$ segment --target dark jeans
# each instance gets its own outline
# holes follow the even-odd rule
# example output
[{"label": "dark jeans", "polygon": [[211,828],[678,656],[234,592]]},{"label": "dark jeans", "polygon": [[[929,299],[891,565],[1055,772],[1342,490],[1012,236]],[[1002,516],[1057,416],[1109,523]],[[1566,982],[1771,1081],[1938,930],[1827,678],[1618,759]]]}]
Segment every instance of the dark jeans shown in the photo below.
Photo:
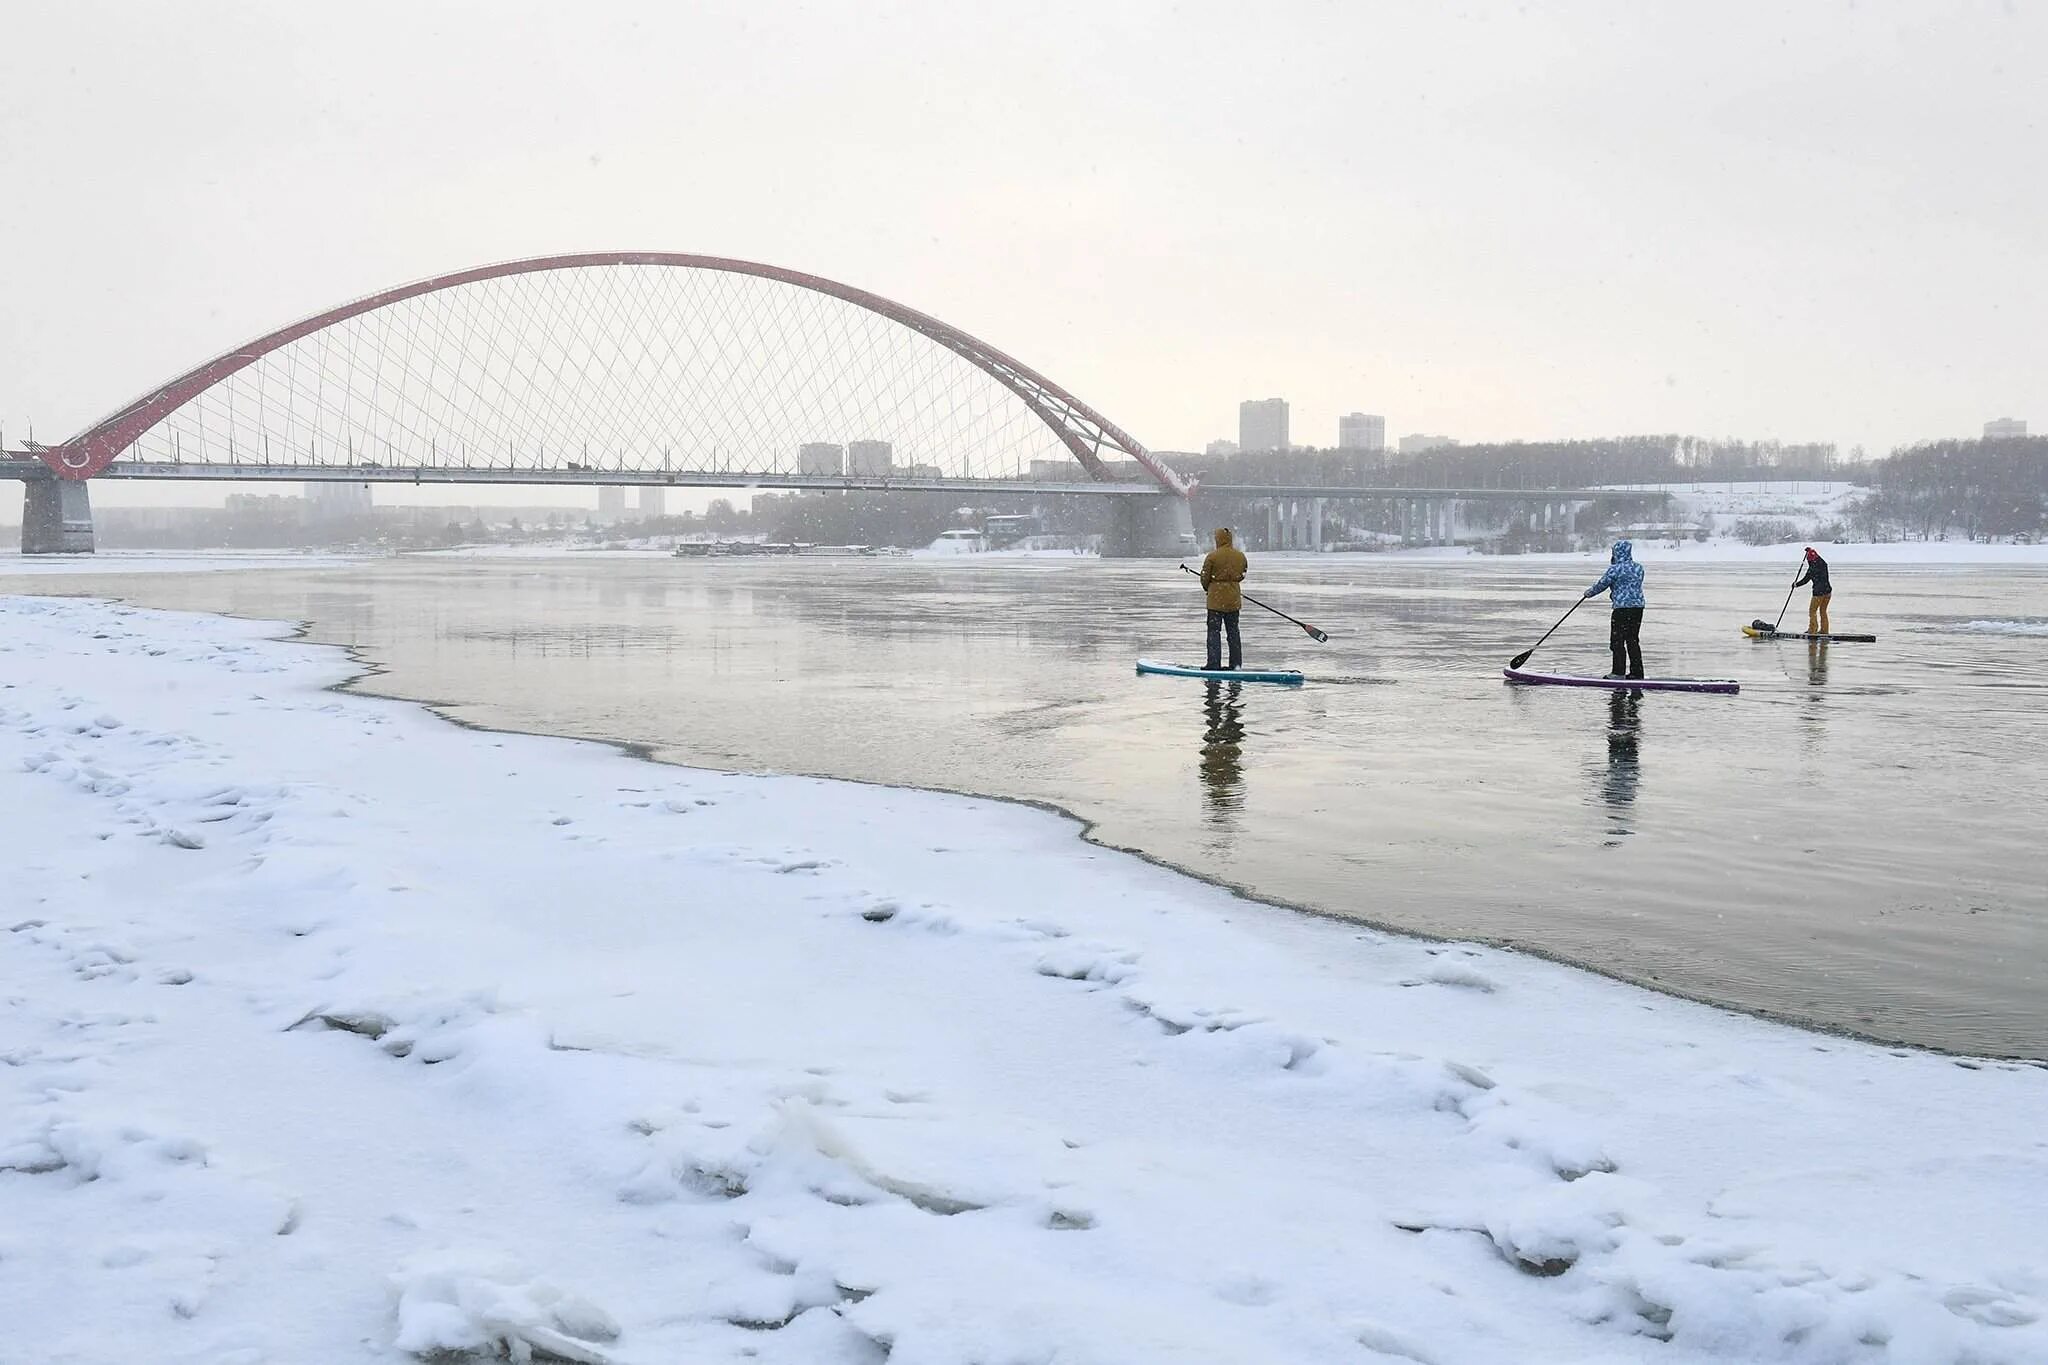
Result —
[{"label": "dark jeans", "polygon": [[1640,607],[1616,607],[1611,611],[1610,646],[1612,652],[1613,674],[1635,679],[1644,678],[1644,666],[1639,636],[1644,610]]},{"label": "dark jeans", "polygon": [[1210,610],[1207,613],[1206,636],[1206,668],[1213,669],[1221,668],[1221,643],[1218,632],[1227,633],[1229,649],[1229,669],[1239,669],[1242,664],[1242,649],[1239,628],[1239,612]]}]

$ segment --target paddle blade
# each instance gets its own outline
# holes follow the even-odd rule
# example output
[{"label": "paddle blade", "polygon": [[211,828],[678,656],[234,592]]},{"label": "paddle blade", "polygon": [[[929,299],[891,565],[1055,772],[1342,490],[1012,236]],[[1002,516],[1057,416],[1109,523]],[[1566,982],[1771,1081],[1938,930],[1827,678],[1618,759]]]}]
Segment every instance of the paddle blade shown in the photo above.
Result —
[{"label": "paddle blade", "polygon": [[1329,639],[1327,633],[1315,627],[1303,624],[1303,628],[1310,637],[1319,643],[1327,643]]},{"label": "paddle blade", "polygon": [[1528,660],[1534,652],[1534,647],[1513,657],[1509,662],[1508,667],[1512,669],[1520,669]]}]

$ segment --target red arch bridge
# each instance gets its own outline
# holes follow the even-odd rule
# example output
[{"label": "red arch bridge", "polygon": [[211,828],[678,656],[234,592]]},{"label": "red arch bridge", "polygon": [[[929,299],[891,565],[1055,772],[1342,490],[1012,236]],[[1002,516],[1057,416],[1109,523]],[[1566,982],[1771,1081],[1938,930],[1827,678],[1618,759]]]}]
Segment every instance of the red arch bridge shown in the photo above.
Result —
[{"label": "red arch bridge", "polygon": [[[0,474],[25,480],[24,552],[77,552],[93,548],[88,481],[95,478],[672,486],[1101,495],[1115,499],[1106,549],[1116,554],[1180,554],[1195,547],[1190,508],[1194,485],[1079,398],[1030,367],[948,323],[870,292],[802,272],[726,258],[655,251],[551,256],[477,267],[385,290],[273,331],[172,378],[60,444],[0,455]],[[1289,491],[1357,496],[1358,489]],[[1407,490],[1413,500],[1450,490]]]}]

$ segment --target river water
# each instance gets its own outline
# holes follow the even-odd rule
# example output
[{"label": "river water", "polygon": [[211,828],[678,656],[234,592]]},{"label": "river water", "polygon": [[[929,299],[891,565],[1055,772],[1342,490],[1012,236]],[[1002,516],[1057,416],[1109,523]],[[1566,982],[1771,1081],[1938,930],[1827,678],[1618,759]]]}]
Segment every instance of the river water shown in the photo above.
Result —
[{"label": "river water", "polygon": [[[1247,661],[1306,669],[1307,687],[1231,686],[1133,675],[1136,656],[1200,661],[1202,613],[1190,579],[1163,563],[1044,560],[689,561],[589,556],[536,560],[412,557],[332,570],[61,579],[62,591],[117,595],[142,604],[308,621],[312,639],[352,646],[383,669],[363,689],[435,704],[484,726],[629,741],[677,762],[963,790],[1056,803],[1095,823],[1094,837],[1302,908],[1440,935],[1513,944],[1688,995],[1879,1038],[1980,1053],[2048,1058],[2048,569],[1910,567],[1838,570],[1834,627],[1879,634],[1876,645],[1752,643],[1737,626],[1776,611],[1786,579],[1778,567],[1652,565],[1645,643],[1651,674],[1737,677],[1739,697],[1505,686],[1500,665],[1537,638],[1597,570],[1552,562],[1419,563],[1369,557],[1261,557],[1256,593],[1329,631],[1328,645],[1247,606]],[[1536,655],[1535,666],[1604,672],[1605,612],[1590,603]],[[51,592],[48,577],[13,590]]]}]

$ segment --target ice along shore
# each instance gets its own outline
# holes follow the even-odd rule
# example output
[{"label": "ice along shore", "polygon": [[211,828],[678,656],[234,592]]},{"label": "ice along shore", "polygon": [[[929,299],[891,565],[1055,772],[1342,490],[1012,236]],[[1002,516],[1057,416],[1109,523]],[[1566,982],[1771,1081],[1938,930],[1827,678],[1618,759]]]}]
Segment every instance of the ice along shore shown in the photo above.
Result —
[{"label": "ice along shore", "polygon": [[0,816],[10,863],[1,890],[0,1314],[8,1351],[35,1362],[409,1360],[449,1351],[590,1361],[1107,1362],[2039,1362],[2048,1347],[2048,1071],[1823,1038],[1500,951],[1419,942],[1275,910],[1083,840],[1058,816],[971,797],[655,766],[590,743],[469,732],[410,705],[327,691],[355,670],[339,652],[288,640],[286,627],[72,600],[0,597]]}]

